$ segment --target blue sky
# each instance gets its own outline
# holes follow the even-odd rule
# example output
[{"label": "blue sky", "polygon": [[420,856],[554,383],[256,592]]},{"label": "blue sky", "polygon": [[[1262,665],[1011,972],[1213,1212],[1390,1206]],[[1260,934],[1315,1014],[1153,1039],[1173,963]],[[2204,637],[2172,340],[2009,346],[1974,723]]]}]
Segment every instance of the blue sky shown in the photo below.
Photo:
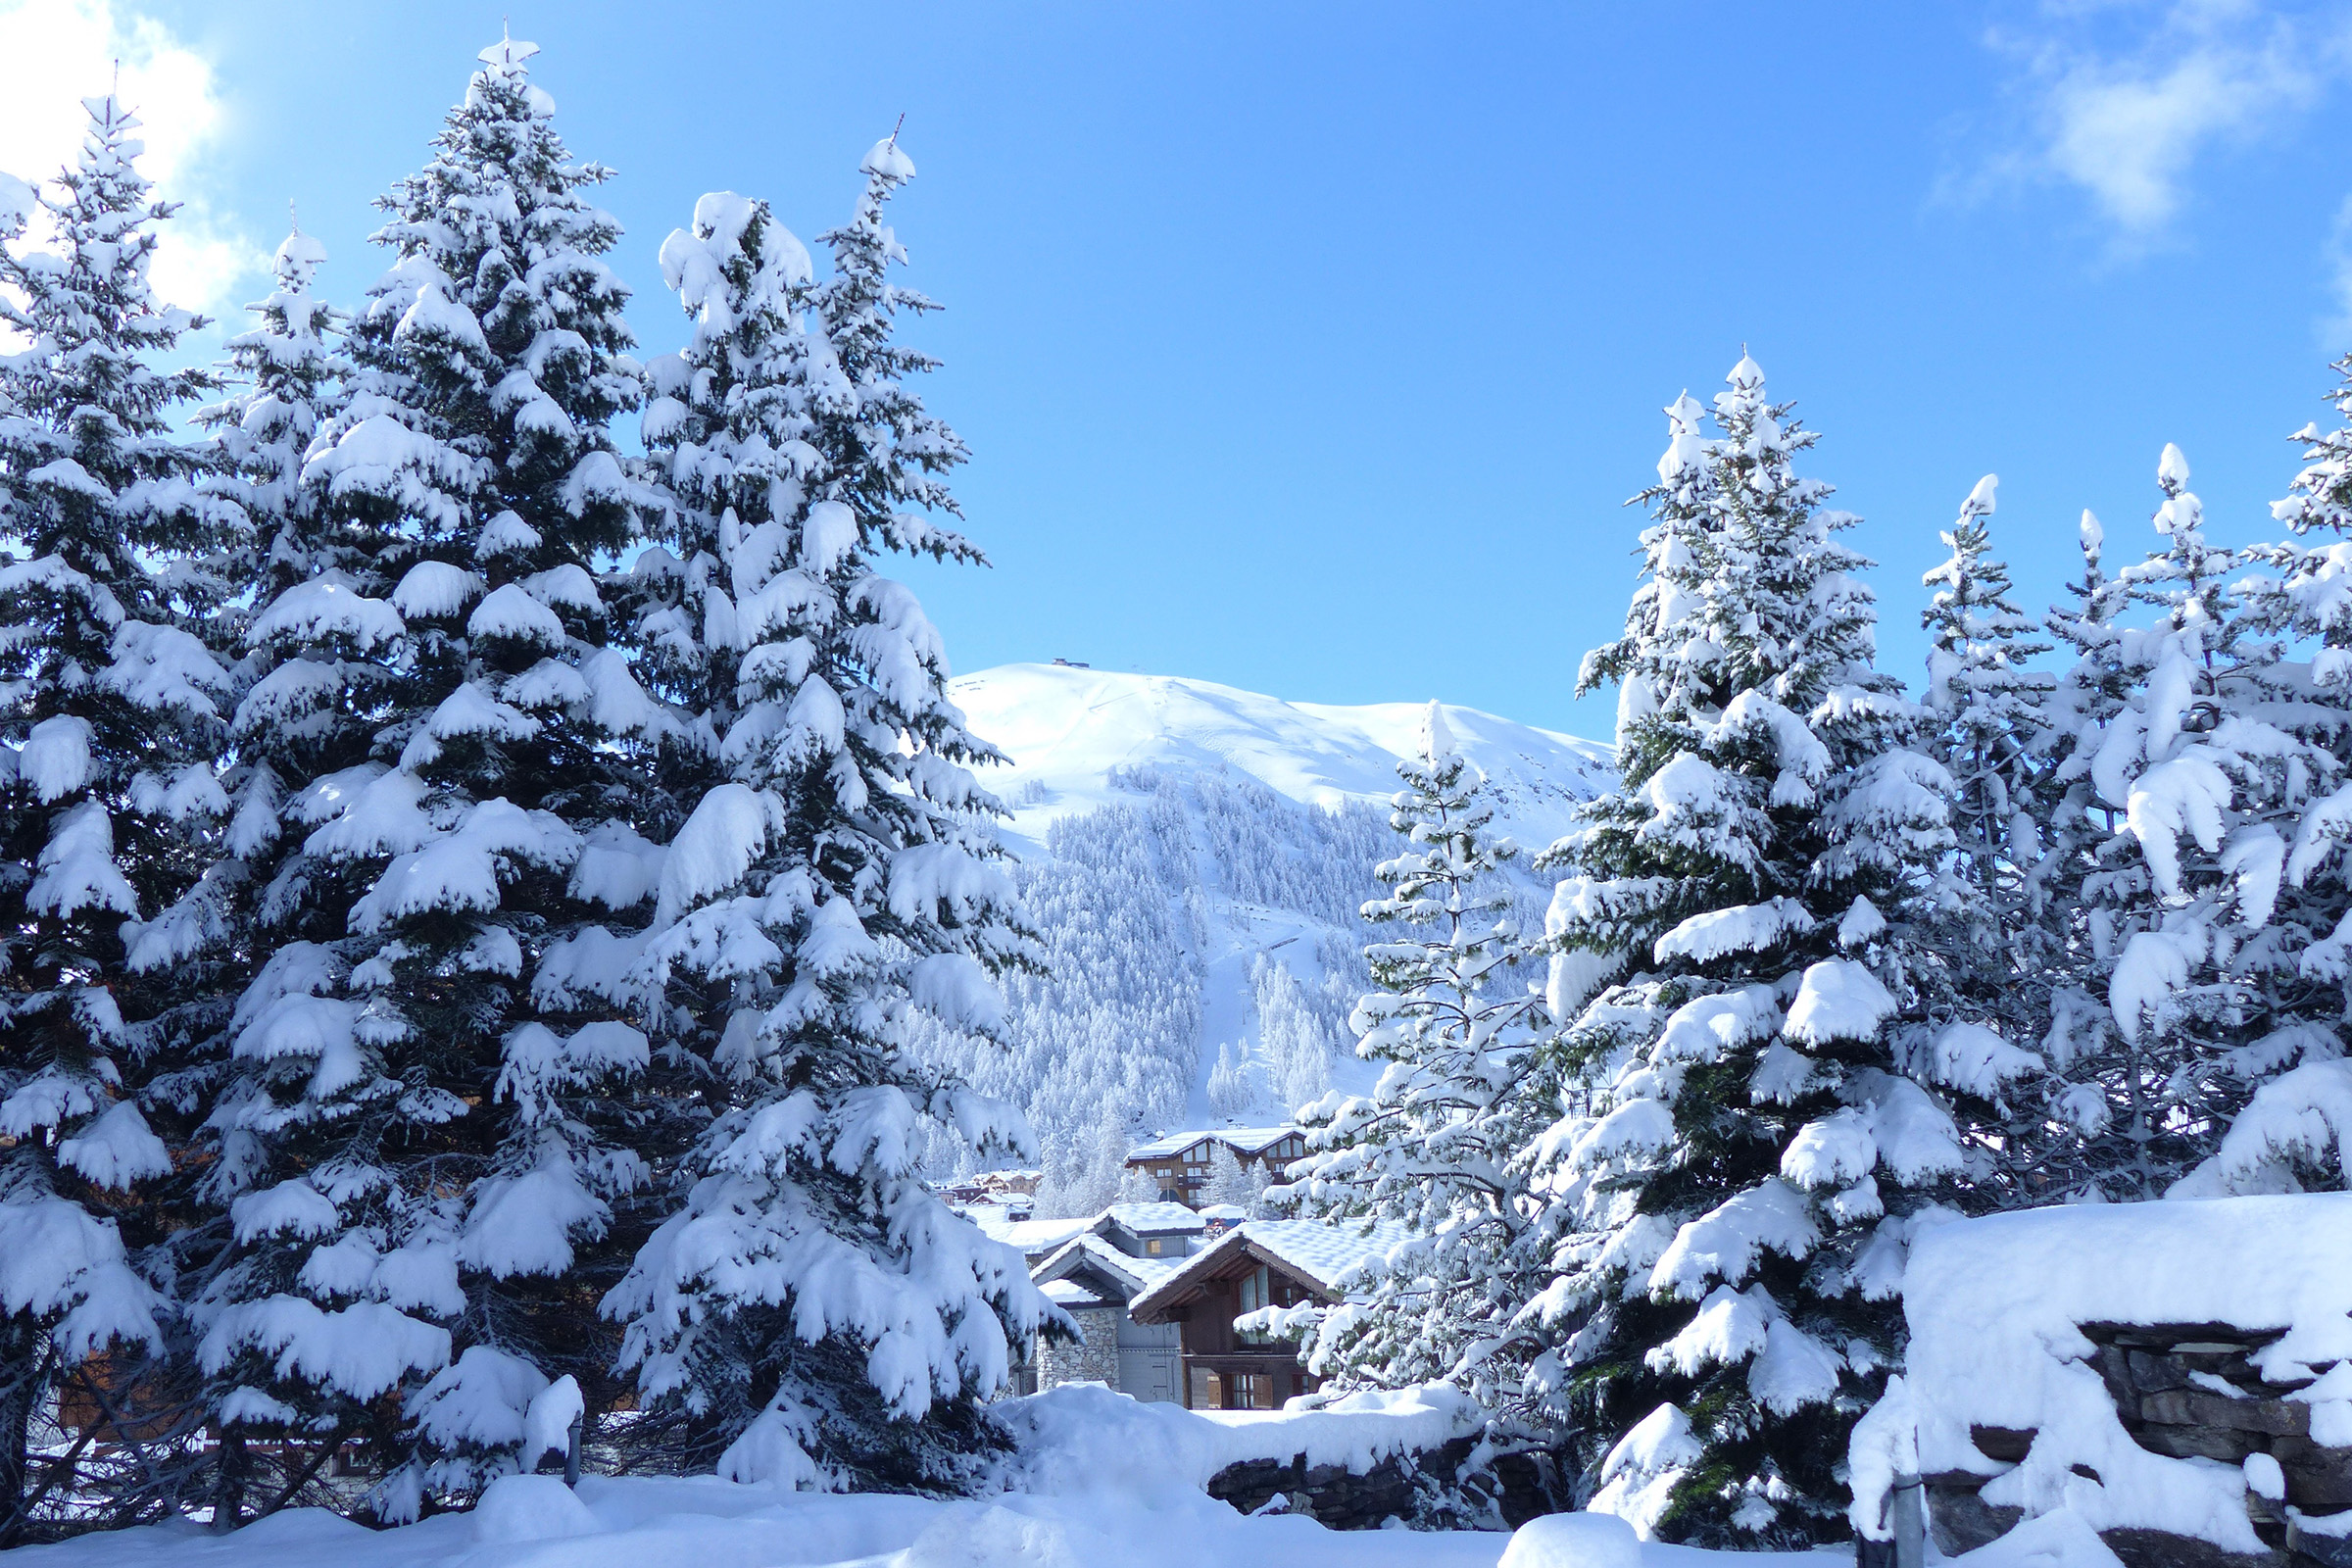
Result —
[{"label": "blue sky", "polygon": [[[630,231],[617,258],[646,352],[674,347],[681,328],[653,258],[707,188],[762,195],[807,238],[848,213],[858,156],[901,114],[920,176],[896,205],[913,281],[949,307],[914,331],[947,365],[928,394],[974,449],[959,489],[992,571],[912,571],[960,669],[1055,655],[1325,702],[1444,699],[1605,737],[1611,702],[1572,696],[1578,659],[1621,623],[1639,516],[1619,504],[1650,477],[1673,396],[1713,391],[1745,343],[1823,438],[1811,465],[1857,513],[1883,605],[1883,662],[1917,678],[1919,576],[1978,475],[2001,474],[1996,535],[2034,609],[2071,573],[2080,510],[2101,514],[2114,564],[2143,547],[2160,446],[2181,444],[2219,538],[2261,537],[2350,328],[2345,112],[2352,25],[2341,9],[2204,2],[1822,6],[513,4],[571,148],[617,170],[603,198]],[[375,275],[368,199],[412,168],[501,17],[495,5],[0,0],[0,35],[57,40],[1,72],[0,168],[23,158],[117,52],[177,193],[191,197],[185,291],[250,299],[236,269],[276,242],[288,198],[332,253],[322,285],[347,303]]]}]

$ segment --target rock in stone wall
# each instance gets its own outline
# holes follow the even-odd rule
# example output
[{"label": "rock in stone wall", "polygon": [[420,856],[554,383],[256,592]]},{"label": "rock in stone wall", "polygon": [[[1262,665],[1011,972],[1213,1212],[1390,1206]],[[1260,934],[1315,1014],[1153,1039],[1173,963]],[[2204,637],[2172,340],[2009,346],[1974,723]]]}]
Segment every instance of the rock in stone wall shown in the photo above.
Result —
[{"label": "rock in stone wall", "polygon": [[1115,1389],[1118,1385],[1117,1332],[1123,1309],[1114,1307],[1077,1308],[1069,1313],[1082,1334],[1082,1343],[1057,1342],[1041,1337],[1037,1352],[1038,1388],[1042,1390],[1072,1382],[1099,1381]]},{"label": "rock in stone wall", "polygon": [[1208,1493],[1245,1513],[1255,1513],[1279,1497],[1286,1499],[1284,1511],[1301,1513],[1334,1530],[1377,1528],[1390,1518],[1411,1519],[1417,1510],[1417,1483],[1424,1474],[1449,1481],[1471,1449],[1473,1439],[1461,1438],[1429,1454],[1389,1455],[1361,1474],[1331,1465],[1308,1467],[1303,1453],[1286,1461],[1269,1459],[1233,1464],[1210,1478]]},{"label": "rock in stone wall", "polygon": [[[2283,1504],[2248,1494],[2248,1512],[2258,1536],[2273,1549],[2266,1558],[2230,1554],[2205,1543],[2150,1531],[2114,1531],[2103,1538],[2130,1568],[2352,1568],[2352,1541],[2315,1537],[2299,1529],[2286,1509],[2316,1516],[2352,1510],[2352,1447],[2322,1446],[2310,1437],[2310,1406],[2284,1396],[2310,1385],[2308,1380],[2270,1384],[2251,1366],[2251,1356],[2278,1337],[2216,1324],[2141,1326],[2091,1323],[2081,1330],[2097,1348],[2092,1364],[2101,1374],[2126,1431],[2140,1446],[2159,1454],[2240,1465],[2255,1452],[2275,1457],[2286,1481]],[[1956,1473],[1928,1477],[1930,1513],[1937,1544],[1950,1555],[1986,1543],[2019,1521],[2020,1510],[1984,1503],[1976,1494],[1985,1478]],[[2006,1463],[2024,1459],[2034,1433],[1972,1427],[1972,1439],[1986,1457]]]},{"label": "rock in stone wall", "polygon": [[[1244,1461],[1221,1470],[1208,1482],[1207,1493],[1246,1513],[1255,1513],[1281,1497],[1280,1510],[1302,1514],[1333,1530],[1374,1529],[1393,1519],[1414,1521],[1431,1490],[1454,1487],[1476,1439],[1464,1436],[1429,1452],[1386,1456],[1361,1474],[1339,1466],[1307,1466],[1303,1453],[1284,1460]],[[1478,1494],[1473,1505],[1482,1513],[1489,1503],[1510,1529],[1535,1516],[1566,1506],[1567,1500],[1550,1496],[1542,1462],[1519,1453],[1494,1459],[1491,1475],[1472,1478]]]}]

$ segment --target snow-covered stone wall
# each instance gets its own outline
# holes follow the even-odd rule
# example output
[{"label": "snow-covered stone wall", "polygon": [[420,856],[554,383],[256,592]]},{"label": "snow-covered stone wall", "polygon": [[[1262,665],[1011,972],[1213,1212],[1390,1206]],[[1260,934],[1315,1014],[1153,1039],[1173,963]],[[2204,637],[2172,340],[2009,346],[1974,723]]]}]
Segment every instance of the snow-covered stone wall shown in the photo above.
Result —
[{"label": "snow-covered stone wall", "polygon": [[[1946,1553],[1978,1546],[2025,1521],[2071,1514],[2133,1568],[2213,1562],[2352,1565],[2352,1194],[2058,1207],[1922,1227],[1905,1277],[1905,1307],[1911,1333],[1905,1385],[1890,1396],[1907,1420],[1871,1420],[1857,1434],[1857,1495],[1870,1475],[1906,1469],[1914,1430],[1917,1469],[1928,1481],[1931,1527]],[[1872,1443],[1890,1446],[1887,1464],[1863,1451]]]}]

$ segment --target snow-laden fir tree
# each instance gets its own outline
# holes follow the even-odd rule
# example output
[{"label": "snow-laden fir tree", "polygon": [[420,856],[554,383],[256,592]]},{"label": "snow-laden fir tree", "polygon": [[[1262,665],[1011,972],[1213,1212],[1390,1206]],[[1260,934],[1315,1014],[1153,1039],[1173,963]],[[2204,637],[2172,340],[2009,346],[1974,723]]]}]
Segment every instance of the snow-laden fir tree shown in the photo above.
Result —
[{"label": "snow-laden fir tree", "polygon": [[[351,368],[333,339],[339,317],[313,289],[317,271],[327,258],[322,243],[294,224],[271,261],[274,288],[248,309],[260,322],[228,340],[227,398],[199,414],[198,422],[212,428],[225,476],[217,484],[239,503],[249,522],[245,553],[231,566],[239,590],[253,589],[252,610],[266,608],[282,588],[318,570],[311,521],[319,498],[304,489],[301,478],[315,437],[342,405]],[[234,640],[227,657],[241,656],[246,615],[222,614],[215,620]]]},{"label": "snow-laden fir tree", "polygon": [[[1276,1177],[1263,1161],[1244,1162],[1230,1146],[1220,1141],[1211,1144],[1208,1176],[1195,1198],[1200,1207],[1230,1206],[1245,1209],[1251,1218],[1268,1217],[1266,1196]],[[1132,1200],[1129,1183],[1120,1196],[1123,1200]]]},{"label": "snow-laden fir tree", "polygon": [[2078,973],[2062,976],[2043,1052],[2057,1077],[2052,1102],[2073,1167],[2070,1186],[2117,1198],[2159,1197],[2211,1153],[2259,1084],[2301,1061],[2342,1054],[2340,962],[2326,945],[2343,906],[2328,801],[2344,779],[2342,696],[2315,683],[2311,663],[2287,660],[2273,633],[2298,634],[2293,587],[2245,569],[2260,558],[2210,544],[2180,450],[2167,446],[2158,466],[2160,547],[2118,576],[2104,619],[2073,629],[2088,652],[2057,693],[2062,759],[2056,775],[2082,815],[2061,810],[2052,842],[2080,856],[2067,905],[2079,912]]},{"label": "snow-laden fir tree", "polygon": [[[241,512],[244,525],[214,541],[209,554],[181,558],[174,567],[214,581],[209,610],[195,627],[230,670],[233,690],[241,699],[269,663],[254,657],[245,635],[255,612],[272,603],[275,593],[323,569],[310,542],[316,502],[300,486],[303,464],[321,422],[340,399],[347,368],[328,339],[335,314],[311,289],[325,251],[317,239],[295,226],[273,256],[274,289],[249,309],[261,323],[228,340],[229,360],[221,370],[226,396],[194,416],[214,433],[206,490]],[[236,926],[253,903],[240,887],[242,851],[221,852],[219,845],[203,879],[147,930],[133,966],[147,971],[170,971],[183,1002],[171,1023],[182,1046],[175,1068],[157,1090],[181,1105],[199,1104],[220,1062],[198,1048],[210,1037],[216,1044],[226,1005],[248,976],[234,970],[255,949],[250,930]],[[223,774],[233,808],[270,789],[268,765],[231,761]]]},{"label": "snow-laden fir tree", "polygon": [[532,45],[495,43],[436,140],[433,160],[381,200],[392,261],[348,332],[354,385],[313,443],[283,552],[271,550],[272,596],[247,633],[264,667],[236,716],[243,783],[231,848],[248,865],[267,955],[229,1020],[235,1073],[213,1108],[215,1195],[230,1213],[234,1245],[205,1299],[202,1358],[223,1429],[321,1444],[365,1439],[389,1472],[371,1503],[396,1519],[524,1463],[530,1411],[606,1378],[612,1348],[593,1304],[626,1257],[613,1207],[647,1180],[630,1088],[648,1061],[625,975],[638,950],[662,857],[642,833],[660,746],[677,720],[640,688],[609,634],[594,569],[633,534],[634,498],[607,425],[640,397],[619,282],[603,261],[619,228],[584,196],[608,172],[570,159],[525,68]]},{"label": "snow-laden fir tree", "polygon": [[871,150],[856,220],[827,237],[834,265],[808,325],[796,324],[788,236],[752,202],[713,196],[664,250],[666,271],[687,289],[706,362],[679,377],[648,439],[675,474],[690,440],[697,482],[680,503],[719,509],[707,542],[730,613],[734,680],[720,751],[728,776],[706,792],[668,848],[647,958],[663,1042],[708,1054],[714,1119],[684,1165],[671,1212],[604,1305],[628,1327],[623,1352],[652,1420],[672,1423],[687,1456],[735,1478],[806,1486],[948,1487],[993,1440],[978,1403],[1005,1383],[1012,1349],[1050,1311],[1014,1254],[946,1208],[918,1175],[926,1123],[946,1123],[977,1149],[1026,1144],[1018,1116],[923,1063],[912,1047],[917,1015],[987,1034],[1002,1014],[993,974],[1029,955],[969,763],[993,757],[947,699],[945,649],[910,592],[875,569],[890,550],[976,562],[977,548],[926,513],[955,511],[942,476],[963,448],[902,379],[931,362],[893,344],[894,316],[926,303],[891,284],[885,268],[903,255],[880,214],[913,167],[892,140]]},{"label": "snow-laden fir tree", "polygon": [[816,289],[807,248],[759,201],[717,191],[698,200],[693,226],[673,231],[660,252],[663,274],[692,319],[691,341],[683,351],[655,358],[647,367],[652,394],[642,420],[655,539],[608,586],[641,680],[690,717],[680,750],[663,776],[688,810],[720,776],[719,739],[736,715],[743,641],[729,562],[749,527],[799,509],[819,455],[808,443],[811,344],[804,322]]},{"label": "snow-laden fir tree", "polygon": [[1935,956],[1917,975],[1935,1030],[1931,1049],[1910,1064],[1922,1075],[1964,1092],[1995,1114],[1971,1127],[1984,1138],[1996,1182],[1985,1201],[2035,1201],[2042,1172],[2027,1169],[2021,1155],[2040,1149],[2048,1111],[2042,1059],[2030,1047],[2046,1029],[2053,978],[2063,967],[2071,941],[2071,910],[2052,902],[2045,879],[2053,873],[2044,827],[2055,790],[2048,749],[2053,677],[2027,665],[2051,647],[2013,600],[2007,566],[1991,553],[1988,518],[1994,511],[1997,478],[1986,474],[1964,501],[1957,523],[1940,536],[1952,555],[1923,578],[1934,593],[1921,620],[1929,635],[1926,751],[1954,780],[1947,807],[1956,842],[1936,880],[1917,938]]},{"label": "snow-laden fir tree", "polygon": [[1971,492],[1953,528],[1940,535],[1952,555],[1923,579],[1935,593],[1921,620],[1931,639],[1926,701],[1933,726],[1926,747],[1954,778],[1948,808],[1956,840],[1950,900],[1983,924],[1972,940],[1996,949],[2008,924],[2007,910],[2025,897],[2022,881],[2039,858],[2038,828],[2033,810],[2037,785],[2034,748],[2053,679],[2026,664],[2048,649],[2034,620],[2014,605],[2007,566],[1991,554],[1987,517],[1993,514],[1997,478],[1987,474]]},{"label": "snow-laden fir tree", "polygon": [[[1573,873],[1559,885],[1548,924],[1558,946],[1627,971],[1565,1026],[1556,1066],[1583,1086],[1594,1117],[1572,1113],[1540,1137],[1532,1152],[1575,1232],[1529,1319],[1565,1342],[1530,1369],[1530,1400],[1553,1425],[1581,1428],[1609,1481],[1595,1502],[1672,1540],[1749,1544],[1831,1539],[1844,1532],[1838,1455],[1898,1350],[1895,1289],[1909,1217],[1964,1165],[1959,1133],[1945,1104],[1898,1070],[1898,1030],[1920,1024],[1904,925],[1951,844],[1945,771],[1914,747],[1922,716],[1873,662],[1874,606],[1838,535],[1854,520],[1824,506],[1830,488],[1792,468],[1816,437],[1766,397],[1761,370],[1744,357],[1718,397],[1711,441],[1691,399],[1678,401],[1643,540],[1645,574],[1621,640],[1588,657],[1579,689],[1620,683],[1620,786],[1586,808],[1584,825],[1545,857]],[[1620,1440],[1660,1462],[1631,1466]]]},{"label": "snow-laden fir tree", "polygon": [[2020,1129],[1999,1162],[2008,1177],[2004,1200],[2016,1203],[2145,1190],[2135,1179],[2116,1187],[2108,1177],[2124,1145],[2103,1136],[2117,1121],[2102,1073],[2118,1083],[2139,1084],[2143,1076],[2110,1057],[2133,1052],[2114,1028],[2104,1001],[2116,906],[2130,899],[2133,878],[2110,874],[2098,856],[2123,820],[2120,810],[2097,797],[2088,765],[2107,727],[2129,705],[2134,678],[2122,658],[2128,635],[2118,620],[2128,604],[2128,584],[2105,570],[2105,526],[2086,509],[2078,523],[2082,571],[2066,589],[2073,604],[2048,611],[2044,626],[2075,661],[2058,673],[2045,699],[2035,771],[2043,786],[2034,811],[2041,855],[2027,884],[2038,904],[2051,946],[2034,977],[2031,1004],[2041,1010],[2041,1121],[2033,1129]]},{"label": "snow-laden fir tree", "polygon": [[1393,1387],[1440,1380],[1463,1386],[1491,1410],[1517,1411],[1529,1362],[1544,1347],[1522,1324],[1522,1309],[1550,1280],[1551,1240],[1522,1153],[1555,1114],[1530,1083],[1537,1044],[1551,1022],[1542,998],[1519,973],[1537,946],[1511,919],[1513,900],[1501,872],[1519,854],[1511,839],[1494,836],[1484,778],[1453,747],[1440,707],[1429,705],[1421,757],[1400,761],[1391,822],[1405,842],[1375,873],[1389,894],[1363,907],[1375,937],[1366,954],[1375,987],[1354,1010],[1358,1055],[1387,1063],[1369,1096],[1329,1095],[1302,1112],[1309,1152],[1276,1195],[1311,1218],[1398,1221],[1412,1236],[1372,1269],[1365,1289],[1316,1321],[1306,1358],[1312,1371],[1338,1385]]},{"label": "snow-laden fir tree", "polygon": [[[89,122],[78,156],[41,199],[55,248],[0,244],[0,323],[19,339],[0,364],[0,490],[6,494],[6,552],[0,555],[0,1531],[14,1535],[27,1488],[27,1422],[46,1396],[98,1352],[158,1345],[162,1298],[129,1262],[154,1212],[123,1198],[173,1168],[139,1095],[158,1069],[151,1018],[170,1004],[169,991],[131,978],[151,918],[181,897],[202,873],[206,834],[227,806],[214,768],[229,677],[187,623],[210,605],[153,564],[159,558],[204,555],[236,518],[198,491],[200,460],[169,431],[172,411],[212,384],[202,371],[162,372],[155,365],[198,319],[155,300],[147,279],[159,222],[171,215],[135,169],[137,121],[112,96],[85,101]],[[23,232],[25,186],[0,184],[0,235]]]},{"label": "snow-laden fir tree", "polygon": [[[2352,703],[2352,423],[2323,432],[2315,423],[2298,432],[2304,466],[2273,514],[2294,537],[2251,552],[2271,570],[2237,586],[2258,628],[2311,654],[2307,686],[2296,692],[2322,721],[2301,726],[2306,740],[2327,750],[2334,766],[2308,781],[2291,831],[2279,907],[2272,919],[2302,946],[2292,961],[2299,986],[2290,997],[2278,995],[2286,978],[2274,963],[2267,1000],[2294,1007],[2302,1027],[2299,1063],[2267,1076],[2233,1119],[2217,1147],[2181,1188],[2193,1194],[2352,1188],[2352,1062],[2344,1059],[2352,1029],[2352,876],[2341,850],[2352,829],[2352,725],[2326,722]],[[2340,381],[2331,398],[2340,416],[2352,420],[2352,358],[2334,366]]]}]

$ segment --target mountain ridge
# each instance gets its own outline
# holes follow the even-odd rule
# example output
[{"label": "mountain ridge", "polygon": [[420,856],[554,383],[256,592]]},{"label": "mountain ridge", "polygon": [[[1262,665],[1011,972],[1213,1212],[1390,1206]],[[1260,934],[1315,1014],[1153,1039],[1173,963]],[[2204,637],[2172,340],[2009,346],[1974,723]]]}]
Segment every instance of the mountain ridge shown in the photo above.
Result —
[{"label": "mountain ridge", "polygon": [[[1350,801],[1383,806],[1397,786],[1395,762],[1417,753],[1426,702],[1335,705],[1293,702],[1195,678],[1097,670],[1077,665],[1015,663],[976,671],[951,680],[950,691],[972,730],[1006,754],[1009,764],[979,769],[981,780],[1014,809],[1006,840],[1015,853],[1042,848],[1043,828],[1059,816],[1098,807],[1112,798],[1107,782],[1112,768],[1219,765],[1247,774],[1291,801],[1331,809]],[[1613,771],[1613,747],[1457,705],[1440,704],[1458,751],[1488,775],[1496,799],[1496,817],[1532,853],[1567,829],[1567,810]],[[1021,804],[1021,791],[1032,784],[1049,793]]]}]

